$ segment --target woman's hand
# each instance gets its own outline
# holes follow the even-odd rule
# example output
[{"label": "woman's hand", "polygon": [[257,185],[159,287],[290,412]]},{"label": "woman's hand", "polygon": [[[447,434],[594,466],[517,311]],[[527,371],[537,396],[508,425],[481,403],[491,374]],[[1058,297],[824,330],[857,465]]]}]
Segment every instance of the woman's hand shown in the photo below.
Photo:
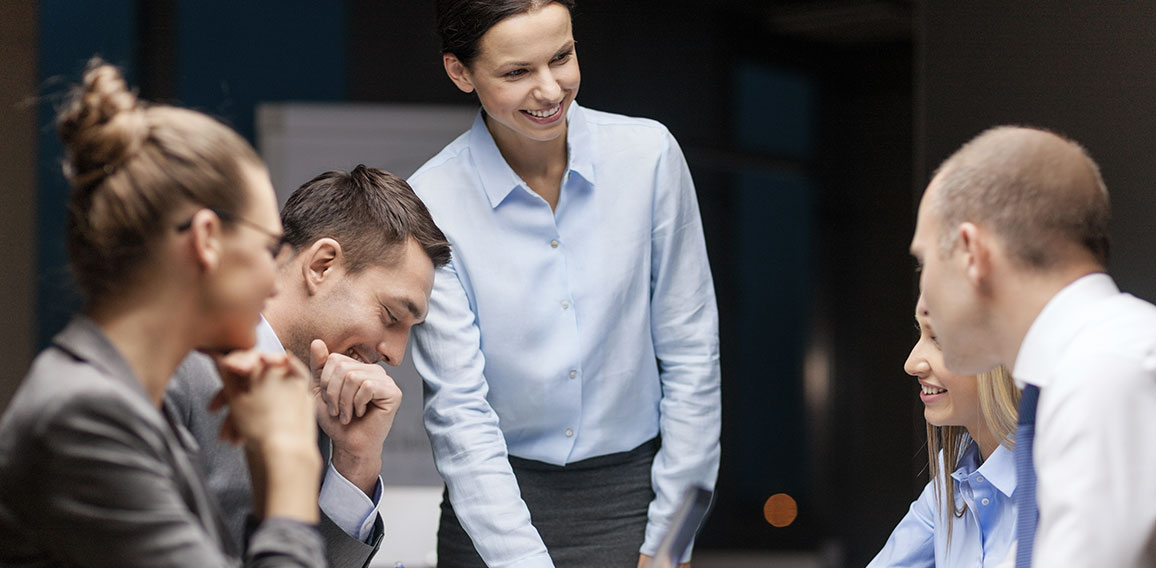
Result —
[{"label": "woman's hand", "polygon": [[[653,557],[644,554],[640,554],[640,560],[639,558],[638,568],[647,568]],[[690,563],[689,562],[685,563],[678,564],[678,568],[690,568]]]},{"label": "woman's hand", "polygon": [[229,410],[221,430],[221,439],[243,444],[246,450],[252,479],[255,515],[267,517],[274,516],[291,518],[314,524],[318,522],[317,489],[320,483],[321,460],[317,444],[317,426],[309,383],[311,376],[306,366],[291,354],[273,354],[246,351],[231,353],[216,360],[224,386],[210,405],[212,410],[228,404]]},{"label": "woman's hand", "polygon": [[229,353],[217,360],[223,386],[211,406],[212,410],[228,404],[229,410],[221,434],[222,439],[247,446],[262,445],[273,442],[292,442],[316,448],[316,425],[309,388],[310,374],[308,368],[291,354],[274,354],[251,351]]}]

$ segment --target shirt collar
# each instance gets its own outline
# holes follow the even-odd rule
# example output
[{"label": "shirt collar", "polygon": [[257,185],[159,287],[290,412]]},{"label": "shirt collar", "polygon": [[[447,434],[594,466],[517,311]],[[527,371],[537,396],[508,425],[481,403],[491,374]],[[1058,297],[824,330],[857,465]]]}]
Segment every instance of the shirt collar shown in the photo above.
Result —
[{"label": "shirt collar", "polygon": [[961,483],[976,475],[982,476],[994,487],[1006,496],[1011,496],[1016,487],[1014,453],[1001,445],[997,446],[988,459],[980,463],[980,456],[978,444],[970,440],[968,445],[961,457],[957,468],[951,475],[957,482]]},{"label": "shirt collar", "polygon": [[1050,300],[1033,322],[1023,340],[1016,360],[1013,376],[1020,387],[1027,383],[1046,388],[1055,374],[1059,360],[1085,321],[1080,315],[1089,305],[1097,301],[1120,293],[1112,278],[1104,273],[1095,273],[1080,278],[1065,287]]},{"label": "shirt collar", "polygon": [[[523,185],[523,182],[507,163],[503,157],[485,123],[485,112],[480,110],[470,130],[469,137],[471,151],[474,155],[474,163],[486,194],[492,208],[497,208],[516,187]],[[593,157],[597,150],[594,146],[594,138],[585,119],[585,111],[574,100],[571,104],[567,114],[567,133],[568,173],[563,177],[564,181],[571,172],[579,175],[592,186],[594,185],[594,172]]]},{"label": "shirt collar", "polygon": [[143,384],[119,351],[100,327],[92,320],[79,314],[60,332],[53,338],[52,343],[72,356],[84,361],[100,370],[103,374],[117,381],[125,384],[148,399],[148,395]]},{"label": "shirt collar", "polygon": [[262,314],[259,323],[256,329],[256,347],[259,351],[263,351],[275,353],[285,353],[285,349],[271,326]]},{"label": "shirt collar", "polygon": [[1014,452],[1000,444],[976,471],[989,481],[997,490],[1007,496],[1011,496],[1015,490],[1017,485],[1015,471]]}]

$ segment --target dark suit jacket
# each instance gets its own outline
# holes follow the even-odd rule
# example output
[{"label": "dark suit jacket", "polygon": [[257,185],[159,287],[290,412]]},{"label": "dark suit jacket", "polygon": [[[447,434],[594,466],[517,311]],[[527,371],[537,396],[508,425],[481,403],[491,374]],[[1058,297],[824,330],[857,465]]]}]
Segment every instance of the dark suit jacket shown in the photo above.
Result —
[{"label": "dark suit jacket", "polygon": [[[235,566],[241,563],[221,521],[220,513],[199,472],[196,443],[185,429],[175,425],[172,414],[156,409],[125,360],[98,327],[87,318],[76,317],[37,358],[0,422],[0,566],[179,566],[202,567]],[[269,519],[256,530],[244,558],[244,566],[323,566],[322,539],[314,527],[283,519]]]},{"label": "dark suit jacket", "polygon": [[[215,366],[210,358],[200,353],[192,353],[181,365],[170,382],[166,394],[166,403],[173,407],[179,420],[192,434],[200,445],[202,461],[206,472],[209,489],[221,505],[229,533],[238,543],[242,542],[252,507],[252,492],[247,462],[242,449],[217,441],[225,412],[209,413],[207,406],[222,384]],[[384,531],[381,518],[376,518],[373,533],[368,544],[348,535],[322,512],[321,517],[321,533],[325,542],[327,560],[332,567],[366,567],[380,545]],[[319,443],[328,464],[329,439],[319,430]]]}]

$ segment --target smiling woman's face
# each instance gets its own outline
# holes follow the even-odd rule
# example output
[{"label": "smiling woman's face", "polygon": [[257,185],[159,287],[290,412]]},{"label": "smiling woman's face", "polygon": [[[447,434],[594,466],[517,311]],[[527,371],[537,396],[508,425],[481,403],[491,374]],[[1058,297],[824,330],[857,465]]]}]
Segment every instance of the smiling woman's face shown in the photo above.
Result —
[{"label": "smiling woman's face", "polygon": [[580,72],[575,51],[569,10],[563,5],[552,2],[538,8],[506,18],[485,32],[479,43],[479,55],[463,72],[465,81],[454,80],[461,90],[476,92],[488,118],[488,126],[501,147],[502,141],[518,138],[549,142],[566,133],[566,114],[578,91],[580,80]]},{"label": "smiling woman's face", "polygon": [[963,426],[970,429],[979,425],[981,421],[979,406],[977,380],[974,375],[957,375],[947,370],[933,330],[928,320],[928,311],[921,297],[916,307],[916,321],[920,331],[920,338],[914,346],[904,366],[906,372],[917,379],[921,388],[920,397],[925,406],[925,420],[935,426]]}]

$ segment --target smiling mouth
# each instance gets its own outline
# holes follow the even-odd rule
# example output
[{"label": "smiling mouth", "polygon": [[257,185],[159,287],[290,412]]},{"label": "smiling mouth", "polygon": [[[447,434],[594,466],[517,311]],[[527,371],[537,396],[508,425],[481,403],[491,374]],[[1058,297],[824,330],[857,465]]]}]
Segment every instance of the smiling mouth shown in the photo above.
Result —
[{"label": "smiling mouth", "polygon": [[921,389],[923,394],[930,395],[934,395],[943,393],[947,392],[947,389],[921,384]]},{"label": "smiling mouth", "polygon": [[551,107],[543,110],[522,110],[521,112],[525,113],[535,118],[543,119],[555,116],[561,109],[561,102]]},{"label": "smiling mouth", "polygon": [[352,347],[344,354],[350,358],[363,363],[369,363]]}]

